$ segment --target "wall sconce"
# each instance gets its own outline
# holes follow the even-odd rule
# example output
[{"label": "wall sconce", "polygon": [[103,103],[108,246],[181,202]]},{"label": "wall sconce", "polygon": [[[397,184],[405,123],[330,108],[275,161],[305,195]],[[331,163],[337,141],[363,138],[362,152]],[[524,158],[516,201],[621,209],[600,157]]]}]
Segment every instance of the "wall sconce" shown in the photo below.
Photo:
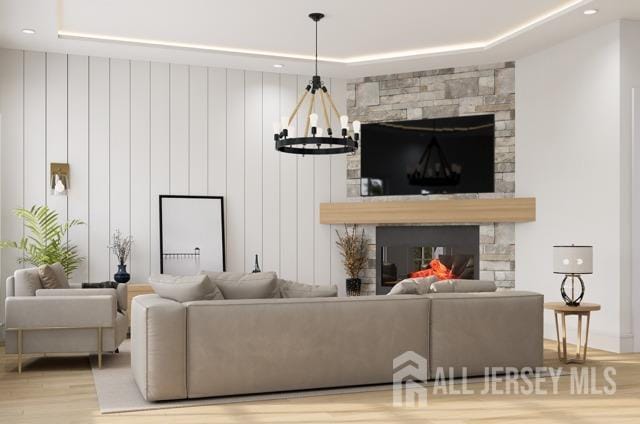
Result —
[{"label": "wall sconce", "polygon": [[69,170],[69,164],[65,163],[50,163],[50,185],[51,193],[55,195],[66,195],[69,188],[70,175]]}]

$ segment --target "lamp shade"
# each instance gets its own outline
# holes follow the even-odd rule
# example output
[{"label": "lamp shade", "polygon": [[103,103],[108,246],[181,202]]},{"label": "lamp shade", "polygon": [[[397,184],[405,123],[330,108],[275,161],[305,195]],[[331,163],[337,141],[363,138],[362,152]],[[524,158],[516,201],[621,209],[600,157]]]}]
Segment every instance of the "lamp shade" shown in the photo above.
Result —
[{"label": "lamp shade", "polygon": [[557,274],[591,274],[593,271],[593,246],[579,246],[571,245],[569,246],[554,246],[553,263],[553,272]]}]

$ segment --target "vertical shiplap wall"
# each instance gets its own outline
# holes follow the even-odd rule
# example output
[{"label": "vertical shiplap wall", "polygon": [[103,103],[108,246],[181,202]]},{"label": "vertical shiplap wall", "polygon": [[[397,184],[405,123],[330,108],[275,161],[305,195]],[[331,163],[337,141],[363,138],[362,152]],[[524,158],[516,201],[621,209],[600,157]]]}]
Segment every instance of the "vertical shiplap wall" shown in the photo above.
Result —
[{"label": "vertical shiplap wall", "polygon": [[[129,266],[133,281],[145,281],[150,273],[159,272],[158,194],[223,195],[225,199],[227,270],[252,271],[255,253],[260,256],[262,270],[274,270],[284,278],[319,284],[343,284],[344,279],[332,227],[318,224],[319,202],[346,200],[346,166],[344,156],[323,157],[282,155],[273,149],[272,122],[290,111],[310,77],[249,71],[0,49],[0,112],[2,120],[0,237],[14,240],[22,234],[22,227],[11,210],[22,205],[47,204],[57,210],[63,218],[80,218],[88,224],[72,231],[70,237],[87,259],[73,277],[75,282],[107,280],[115,271],[115,262],[106,247],[115,228],[133,235],[135,242]],[[50,162],[69,162],[71,170],[71,187],[67,197],[52,196],[47,188]],[[1,261],[3,279],[15,269],[17,253],[3,249]],[[345,82],[341,80],[327,81],[338,105],[345,105]],[[304,131],[304,120],[296,121],[297,132]],[[337,117],[331,116],[337,129]]]}]

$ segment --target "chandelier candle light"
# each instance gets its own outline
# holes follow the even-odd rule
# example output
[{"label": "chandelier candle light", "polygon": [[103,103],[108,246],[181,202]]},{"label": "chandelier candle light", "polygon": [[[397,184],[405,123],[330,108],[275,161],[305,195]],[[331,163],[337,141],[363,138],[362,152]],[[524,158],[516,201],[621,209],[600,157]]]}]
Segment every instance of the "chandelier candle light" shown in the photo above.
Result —
[{"label": "chandelier candle light", "polygon": [[[307,155],[351,153],[357,150],[360,137],[360,122],[355,120],[352,124],[352,135],[349,134],[349,120],[348,116],[340,114],[332,98],[318,73],[318,39],[317,35],[318,23],[325,15],[321,13],[312,13],[308,16],[315,22],[315,39],[316,43],[315,56],[315,73],[289,117],[283,116],[280,121],[273,124],[275,147],[279,152]],[[308,98],[308,102],[306,122],[304,131],[298,138],[294,127],[291,124],[297,115],[301,107]],[[333,112],[340,117],[341,132],[339,137],[334,137],[330,121],[327,103]],[[319,116],[316,112],[319,101],[326,130],[319,126]]]}]

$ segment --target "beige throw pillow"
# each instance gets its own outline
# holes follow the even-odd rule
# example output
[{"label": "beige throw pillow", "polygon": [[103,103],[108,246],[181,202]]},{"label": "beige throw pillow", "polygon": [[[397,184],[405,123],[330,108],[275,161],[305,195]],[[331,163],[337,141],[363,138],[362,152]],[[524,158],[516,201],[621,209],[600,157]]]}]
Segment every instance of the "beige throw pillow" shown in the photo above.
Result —
[{"label": "beige throw pillow", "polygon": [[432,285],[438,281],[437,277],[431,276],[432,277],[416,278],[411,278],[405,279],[397,283],[393,287],[387,295],[394,295],[407,294],[422,295],[428,293]]},{"label": "beige throw pillow", "polygon": [[448,281],[450,281],[453,288],[454,292],[461,293],[486,292],[494,292],[497,290],[495,282],[487,280],[480,280],[458,279],[453,279]]},{"label": "beige throw pillow", "polygon": [[68,288],[70,287],[65,273],[64,269],[60,263],[56,263],[51,265],[41,265],[38,269],[38,271],[43,288],[50,289],[57,289]]},{"label": "beige throw pillow", "polygon": [[450,293],[454,292],[454,288],[452,284],[451,285],[451,280],[442,280],[444,281],[439,281],[432,284],[430,288],[429,293]]},{"label": "beige throw pillow", "polygon": [[38,268],[30,268],[26,269],[19,269],[14,272],[14,296],[35,296],[37,290],[44,288],[40,277]]},{"label": "beige throw pillow", "polygon": [[272,298],[277,289],[277,277],[275,272],[246,273],[232,272],[215,272],[203,271],[218,287],[225,299],[259,299]]},{"label": "beige throw pillow", "polygon": [[337,287],[333,286],[328,287],[326,286],[312,285],[300,283],[288,280],[278,279],[277,281],[279,297],[286,298],[304,298],[327,297],[338,297],[338,292]]},{"label": "beige throw pillow", "polygon": [[159,274],[150,276],[149,281],[156,294],[161,297],[181,302],[185,302],[203,300],[220,300],[224,299],[222,294],[214,282],[211,281],[206,275],[184,276],[176,276],[165,274]]}]

